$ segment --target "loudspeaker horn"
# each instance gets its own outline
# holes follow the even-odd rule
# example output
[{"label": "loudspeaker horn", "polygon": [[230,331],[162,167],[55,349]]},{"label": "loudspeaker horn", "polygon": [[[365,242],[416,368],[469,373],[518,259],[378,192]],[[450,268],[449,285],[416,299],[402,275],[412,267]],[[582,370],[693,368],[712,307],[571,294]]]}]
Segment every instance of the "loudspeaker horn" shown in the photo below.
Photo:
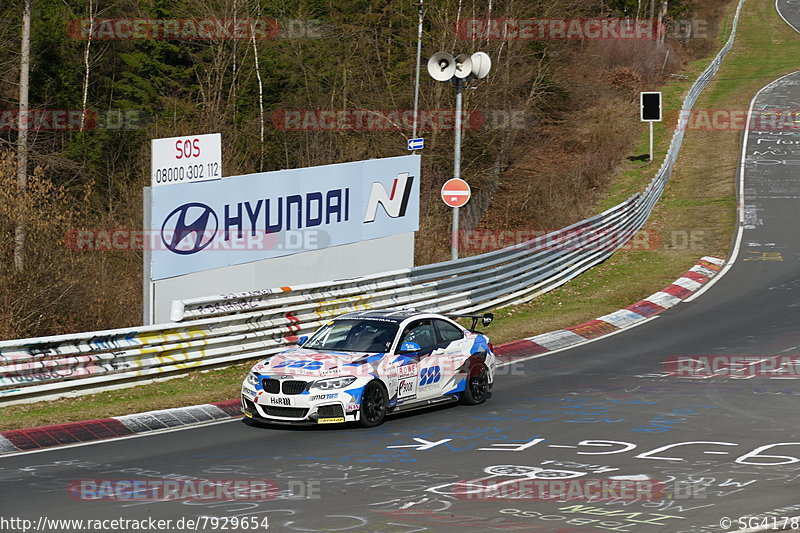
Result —
[{"label": "loudspeaker horn", "polygon": [[472,61],[469,55],[465,54],[460,54],[455,59],[455,77],[461,79],[465,78],[471,74],[473,66]]},{"label": "loudspeaker horn", "polygon": [[491,68],[491,60],[487,53],[481,52],[477,52],[471,55],[471,72],[472,77],[479,79],[485,78],[488,74]]},{"label": "loudspeaker horn", "polygon": [[451,54],[444,52],[438,52],[431,56],[427,64],[428,71],[431,77],[438,81],[447,81],[451,79],[456,72],[456,60]]}]

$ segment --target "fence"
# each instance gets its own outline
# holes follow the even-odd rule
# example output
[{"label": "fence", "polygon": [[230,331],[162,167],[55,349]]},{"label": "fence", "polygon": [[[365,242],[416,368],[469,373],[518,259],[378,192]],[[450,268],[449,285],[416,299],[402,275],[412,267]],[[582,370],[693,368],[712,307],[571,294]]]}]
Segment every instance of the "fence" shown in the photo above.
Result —
[{"label": "fence", "polygon": [[[600,214],[531,241],[473,257],[351,279],[186,300],[173,303],[170,324],[0,342],[0,404],[57,397],[73,391],[98,388],[260,357],[274,353],[302,334],[309,333],[331,317],[347,311],[403,306],[443,312],[468,312],[524,302],[561,285],[609,257],[635,234],[644,224],[669,179],[683,139],[688,113],[682,113],[663,164],[645,191]],[[683,110],[690,110],[733,44],[743,0],[739,2],[729,39],[709,66],[694,83],[683,101]]]}]

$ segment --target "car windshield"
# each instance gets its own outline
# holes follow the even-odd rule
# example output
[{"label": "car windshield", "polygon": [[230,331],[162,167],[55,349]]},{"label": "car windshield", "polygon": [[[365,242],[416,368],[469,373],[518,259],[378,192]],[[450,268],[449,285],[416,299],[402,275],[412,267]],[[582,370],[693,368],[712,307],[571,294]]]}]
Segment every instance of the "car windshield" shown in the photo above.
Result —
[{"label": "car windshield", "polygon": [[317,331],[302,347],[307,349],[354,352],[368,352],[373,353],[388,352],[398,330],[398,324],[393,322],[365,319],[343,319],[330,322]]}]

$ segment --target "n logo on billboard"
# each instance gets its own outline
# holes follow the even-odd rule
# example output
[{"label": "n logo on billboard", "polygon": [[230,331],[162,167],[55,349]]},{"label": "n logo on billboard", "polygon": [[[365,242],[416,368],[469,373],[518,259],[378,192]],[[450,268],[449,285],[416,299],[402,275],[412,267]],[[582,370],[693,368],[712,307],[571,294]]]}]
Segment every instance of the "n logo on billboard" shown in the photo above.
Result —
[{"label": "n logo on billboard", "polygon": [[365,223],[374,222],[377,214],[378,205],[381,205],[389,217],[394,218],[404,217],[409,203],[414,177],[406,173],[399,173],[393,182],[391,193],[388,193],[382,183],[377,182],[373,182],[364,220]]}]

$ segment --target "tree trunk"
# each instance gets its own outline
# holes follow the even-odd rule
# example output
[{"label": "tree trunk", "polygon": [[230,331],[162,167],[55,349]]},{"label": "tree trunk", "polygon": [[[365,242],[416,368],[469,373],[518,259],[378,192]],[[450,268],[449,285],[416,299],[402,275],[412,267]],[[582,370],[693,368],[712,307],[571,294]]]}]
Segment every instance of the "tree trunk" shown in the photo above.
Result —
[{"label": "tree trunk", "polygon": [[90,76],[90,51],[94,26],[94,20],[95,16],[94,9],[93,0],[89,0],[89,19],[90,23],[89,28],[89,33],[84,51],[84,77],[83,84],[82,107],[82,111],[80,119],[80,130],[82,133],[85,129],[85,121],[87,110],[88,91]]},{"label": "tree trunk", "polygon": [[668,0],[661,0],[660,5],[658,16],[657,25],[659,38],[658,39],[659,44],[663,44],[665,42],[666,32],[664,28],[664,21],[667,15],[668,9]]},{"label": "tree trunk", "polygon": [[[30,43],[31,0],[24,0],[20,68],[19,106],[18,126],[17,161],[18,165],[17,178],[19,194],[24,194],[27,186],[28,132],[28,115],[29,99],[28,95],[29,83]],[[18,272],[24,271],[25,261],[25,225],[24,214],[20,214],[16,222],[15,234],[14,261],[15,267]]]},{"label": "tree trunk", "polygon": [[258,50],[255,37],[255,30],[253,25],[251,22],[251,39],[254,56],[254,64],[258,83],[259,105],[260,140],[259,149],[259,172],[263,171],[264,143],[265,131],[263,97],[263,85],[259,65]]}]

